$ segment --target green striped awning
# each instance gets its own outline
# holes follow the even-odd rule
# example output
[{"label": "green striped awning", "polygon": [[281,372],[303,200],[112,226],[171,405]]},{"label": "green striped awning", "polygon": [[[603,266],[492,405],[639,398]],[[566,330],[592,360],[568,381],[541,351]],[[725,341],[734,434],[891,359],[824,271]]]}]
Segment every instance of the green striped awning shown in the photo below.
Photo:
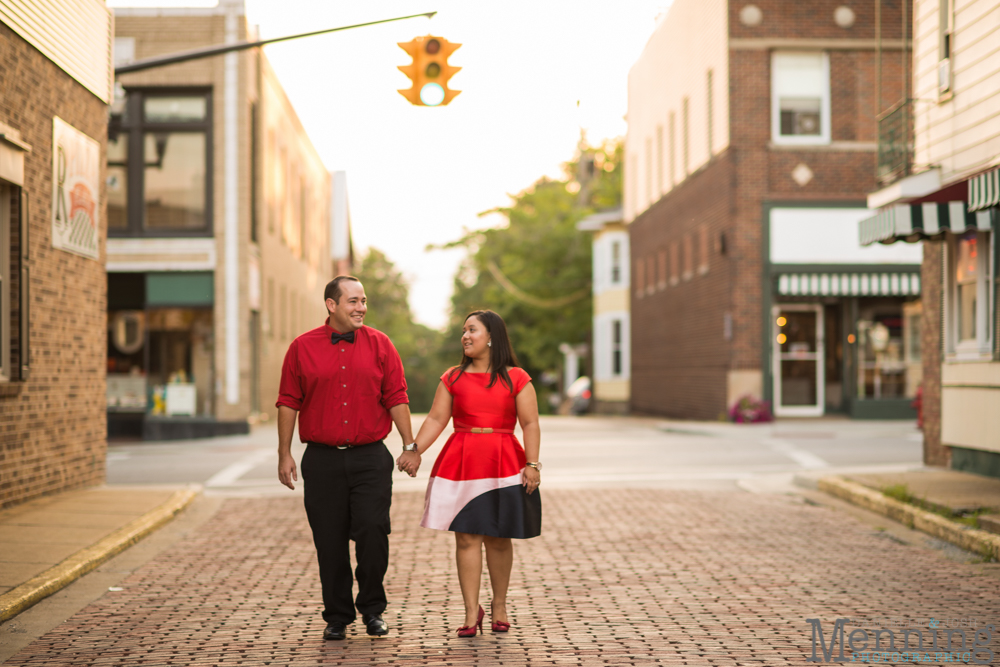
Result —
[{"label": "green striped awning", "polygon": [[969,179],[968,183],[969,191],[969,211],[975,212],[1000,205],[1000,167]]},{"label": "green striped awning", "polygon": [[917,296],[921,293],[919,266],[892,270],[878,270],[859,272],[809,272],[795,271],[778,273],[775,277],[777,294],[785,296]]},{"label": "green striped awning", "polygon": [[859,233],[861,245],[866,246],[875,243],[889,244],[899,241],[913,242],[935,237],[948,232],[959,234],[972,230],[989,231],[993,228],[993,220],[997,217],[988,210],[973,211],[963,200],[939,203],[905,204],[888,207],[882,210],[874,216],[861,220],[859,224]]}]

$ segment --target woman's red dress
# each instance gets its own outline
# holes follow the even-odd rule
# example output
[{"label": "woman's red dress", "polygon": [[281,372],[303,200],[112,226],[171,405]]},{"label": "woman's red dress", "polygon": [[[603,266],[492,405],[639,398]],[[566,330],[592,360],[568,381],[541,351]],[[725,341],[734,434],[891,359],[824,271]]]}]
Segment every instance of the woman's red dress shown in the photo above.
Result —
[{"label": "woman's red dress", "polygon": [[[456,431],[447,441],[434,464],[426,494],[422,527],[506,538],[530,538],[541,534],[541,498],[537,489],[529,496],[522,485],[522,476],[526,460],[524,449],[513,433],[517,420],[515,397],[531,380],[522,368],[509,368],[513,391],[498,377],[493,387],[488,387],[491,373],[452,373],[452,368],[440,378],[453,397],[452,416]],[[471,432],[470,429],[492,429],[496,432]]]}]

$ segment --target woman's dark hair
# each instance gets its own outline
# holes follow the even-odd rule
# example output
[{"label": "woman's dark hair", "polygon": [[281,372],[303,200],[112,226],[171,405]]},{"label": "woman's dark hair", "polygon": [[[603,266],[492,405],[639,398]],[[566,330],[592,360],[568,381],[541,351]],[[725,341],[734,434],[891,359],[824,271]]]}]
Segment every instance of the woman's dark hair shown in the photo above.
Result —
[{"label": "woman's dark hair", "polygon": [[[507,370],[508,367],[520,367],[510,341],[504,321],[498,314],[490,310],[477,310],[468,314],[465,321],[474,316],[483,324],[490,336],[490,381],[487,388],[493,387],[499,377],[502,383],[508,387],[513,394],[514,388]],[[461,364],[449,373],[448,378],[453,384],[464,373],[473,360],[463,353]]]}]

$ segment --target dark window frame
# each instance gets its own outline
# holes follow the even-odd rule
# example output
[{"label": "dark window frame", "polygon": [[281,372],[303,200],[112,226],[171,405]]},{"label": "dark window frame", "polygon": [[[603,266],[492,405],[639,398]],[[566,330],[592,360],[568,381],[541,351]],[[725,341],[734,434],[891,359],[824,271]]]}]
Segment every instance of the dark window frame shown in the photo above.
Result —
[{"label": "dark window frame", "polygon": [[[127,181],[126,208],[127,227],[123,229],[108,229],[108,238],[171,238],[214,237],[213,170],[214,158],[213,143],[213,97],[211,88],[201,87],[138,87],[126,89],[126,112],[123,116],[111,115],[109,122],[109,139],[112,134],[125,133],[128,137],[126,177]],[[197,229],[149,229],[145,227],[144,197],[145,191],[144,136],[147,132],[203,132],[205,136],[205,227]],[[206,101],[206,118],[201,121],[147,122],[143,114],[144,100],[149,98],[178,96],[193,97],[204,97]]]}]

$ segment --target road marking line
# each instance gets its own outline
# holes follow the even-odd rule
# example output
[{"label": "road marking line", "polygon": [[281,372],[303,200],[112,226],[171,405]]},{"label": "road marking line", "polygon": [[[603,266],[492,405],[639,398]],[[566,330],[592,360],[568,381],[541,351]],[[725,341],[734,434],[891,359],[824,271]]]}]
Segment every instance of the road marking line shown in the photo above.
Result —
[{"label": "road marking line", "polygon": [[784,455],[790,458],[802,467],[806,469],[819,469],[829,467],[829,463],[814,454],[798,448],[795,444],[784,440],[770,438],[760,441],[766,446],[773,451]]},{"label": "road marking line", "polygon": [[205,487],[221,487],[230,486],[246,473],[263,463],[272,458],[276,458],[276,451],[270,449],[266,450],[258,450],[221,470],[204,483]]}]

